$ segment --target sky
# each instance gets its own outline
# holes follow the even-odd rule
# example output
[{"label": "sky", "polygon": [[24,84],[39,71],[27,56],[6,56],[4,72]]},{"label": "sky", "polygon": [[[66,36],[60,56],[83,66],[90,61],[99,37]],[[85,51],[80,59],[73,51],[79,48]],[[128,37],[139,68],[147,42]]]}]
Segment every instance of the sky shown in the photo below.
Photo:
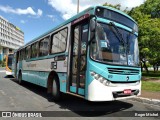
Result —
[{"label": "sky", "polygon": [[[24,33],[24,39],[25,43],[26,43],[51,29],[62,23],[66,20],[73,16],[77,13],[77,0],[0,0],[0,15],[16,26],[18,26]],[[130,9],[134,7],[138,6],[144,2],[146,0],[79,0],[80,2],[80,11],[81,11],[93,5],[102,5],[107,2],[107,3],[115,5],[116,4],[121,4],[122,9],[125,9],[127,6],[129,10]]]}]

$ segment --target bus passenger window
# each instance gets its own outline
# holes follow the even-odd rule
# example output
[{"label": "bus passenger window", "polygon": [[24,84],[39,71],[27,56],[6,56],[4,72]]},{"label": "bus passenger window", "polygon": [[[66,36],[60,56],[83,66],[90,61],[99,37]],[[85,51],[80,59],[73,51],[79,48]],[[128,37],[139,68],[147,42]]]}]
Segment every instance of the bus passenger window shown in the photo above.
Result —
[{"label": "bus passenger window", "polygon": [[48,37],[44,38],[44,39],[40,41],[40,51],[39,56],[44,56],[48,55],[49,51],[49,37]]},{"label": "bus passenger window", "polygon": [[22,60],[26,59],[25,58],[25,49],[22,49]]},{"label": "bus passenger window", "polygon": [[52,48],[51,53],[55,53],[64,52],[66,48],[67,34],[68,29],[66,28],[62,30],[57,33],[55,33],[52,37],[52,47],[51,50]]},{"label": "bus passenger window", "polygon": [[25,57],[27,59],[31,58],[30,57],[30,46],[29,46],[24,50],[26,50],[25,54],[26,52]]},{"label": "bus passenger window", "polygon": [[31,56],[32,58],[36,58],[38,55],[39,43],[37,42],[38,43],[34,43],[31,48]]}]

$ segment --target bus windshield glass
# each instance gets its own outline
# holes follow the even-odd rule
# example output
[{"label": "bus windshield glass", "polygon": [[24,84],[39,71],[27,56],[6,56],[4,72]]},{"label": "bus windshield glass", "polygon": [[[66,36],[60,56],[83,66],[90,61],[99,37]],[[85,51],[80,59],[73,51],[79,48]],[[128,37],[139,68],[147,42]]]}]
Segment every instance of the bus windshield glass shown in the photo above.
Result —
[{"label": "bus windshield glass", "polygon": [[91,47],[91,57],[95,60],[97,60],[101,62],[106,62],[106,63],[122,65],[137,66],[139,65],[139,53],[137,36],[132,33],[125,30],[117,27],[118,31],[118,33],[114,28],[112,25],[100,23],[97,23],[96,35],[96,39],[92,42]]}]

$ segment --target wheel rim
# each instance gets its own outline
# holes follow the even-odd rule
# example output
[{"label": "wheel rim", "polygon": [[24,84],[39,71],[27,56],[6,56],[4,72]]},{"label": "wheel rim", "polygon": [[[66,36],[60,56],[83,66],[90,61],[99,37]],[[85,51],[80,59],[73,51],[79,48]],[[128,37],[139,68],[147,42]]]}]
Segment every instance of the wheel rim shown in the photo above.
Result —
[{"label": "wheel rim", "polygon": [[55,97],[57,94],[57,85],[55,80],[53,80],[52,91],[52,93]]}]

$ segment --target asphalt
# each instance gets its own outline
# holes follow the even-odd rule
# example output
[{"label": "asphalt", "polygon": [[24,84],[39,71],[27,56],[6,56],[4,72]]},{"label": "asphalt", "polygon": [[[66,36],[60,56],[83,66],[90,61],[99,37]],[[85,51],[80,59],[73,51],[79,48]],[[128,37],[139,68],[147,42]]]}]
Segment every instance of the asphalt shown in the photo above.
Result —
[{"label": "asphalt", "polygon": [[142,95],[131,99],[129,100],[131,100],[143,103],[149,104],[156,105],[160,106],[160,92],[158,92],[144,91],[142,90],[141,94]]},{"label": "asphalt", "polygon": [[[154,92],[142,91],[142,95],[141,96],[129,99],[130,100],[139,102],[149,104],[156,105],[160,106],[160,93],[158,92]],[[5,76],[5,74],[3,74],[5,72],[5,67],[0,67],[0,74],[2,74]]]},{"label": "asphalt", "polygon": [[[89,102],[80,98],[68,95],[63,94],[62,99],[60,102],[53,102],[52,97],[46,94],[46,89],[26,82],[21,86],[12,78],[8,77],[5,76],[5,71],[4,73],[1,69],[0,72],[0,84],[0,111],[44,111],[50,113],[47,111],[60,111],[60,113],[61,117],[58,116],[58,112],[56,113],[52,113],[52,115],[57,115],[56,119],[81,119],[82,116],[84,120],[85,119],[104,119],[106,120],[106,116],[108,120],[109,119],[118,120],[124,119],[128,120],[129,118],[127,117],[132,117],[131,120],[138,119],[152,119],[150,120],[160,119],[157,117],[134,117],[136,111],[137,112],[141,112],[145,113],[146,111],[151,112],[155,112],[160,111],[160,106],[148,103],[145,103],[141,101],[137,101],[132,99],[108,102]],[[27,118],[16,118],[16,120],[22,120]],[[45,119],[43,118],[38,118],[38,120]],[[52,118],[47,118],[47,120],[50,119],[54,119]],[[6,118],[8,119],[6,120],[10,119],[12,118]],[[33,120],[36,118],[32,118]],[[160,117],[160,112],[159,115]]]}]

